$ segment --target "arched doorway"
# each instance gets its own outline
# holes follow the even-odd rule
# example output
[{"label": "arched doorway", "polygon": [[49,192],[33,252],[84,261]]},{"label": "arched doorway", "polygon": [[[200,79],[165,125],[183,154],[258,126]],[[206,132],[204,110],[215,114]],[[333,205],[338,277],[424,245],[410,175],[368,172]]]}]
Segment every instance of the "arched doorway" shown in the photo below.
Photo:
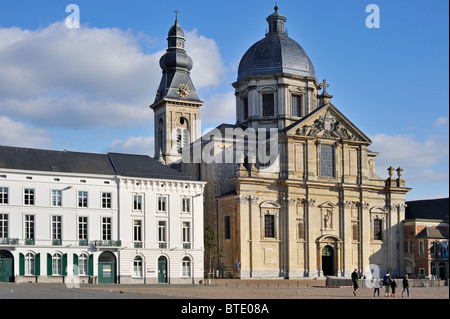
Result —
[{"label": "arched doorway", "polygon": [[158,260],[158,283],[168,283],[167,262],[167,258],[163,256],[160,256]]},{"label": "arched doorway", "polygon": [[333,248],[329,245],[327,245],[323,247],[322,252],[322,267],[323,275],[327,276],[331,276],[334,275],[334,255]]},{"label": "arched doorway", "polygon": [[113,253],[107,251],[103,252],[102,252],[98,258],[98,283],[116,283],[116,259]]},{"label": "arched doorway", "polygon": [[14,260],[13,256],[10,251],[4,250],[0,250],[0,282],[14,282]]}]

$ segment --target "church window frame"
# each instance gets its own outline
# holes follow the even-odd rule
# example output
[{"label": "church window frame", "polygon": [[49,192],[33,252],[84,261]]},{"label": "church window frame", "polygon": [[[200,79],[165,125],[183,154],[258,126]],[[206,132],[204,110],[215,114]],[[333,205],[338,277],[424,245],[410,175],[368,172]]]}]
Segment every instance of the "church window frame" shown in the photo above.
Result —
[{"label": "church window frame", "polygon": [[370,219],[371,227],[371,241],[375,242],[376,243],[383,243],[387,241],[386,230],[387,230],[386,225],[387,218],[387,214],[384,208],[378,207],[373,207],[370,211],[371,215]]},{"label": "church window frame", "polygon": [[263,117],[274,117],[276,114],[276,110],[275,112],[276,106],[276,101],[275,92],[273,91],[263,91],[265,92],[261,92],[261,112]]},{"label": "church window frame", "polygon": [[268,201],[261,204],[260,207],[261,231],[260,229],[261,235],[261,240],[275,241],[279,239],[279,215],[280,207],[277,203]]},{"label": "church window frame", "polygon": [[304,95],[302,94],[292,94],[291,97],[291,116],[296,117],[303,117],[305,113],[304,110]]},{"label": "church window frame", "polygon": [[242,117],[243,121],[244,121],[248,120],[249,116],[249,101],[248,96],[245,96],[241,98],[242,112]]},{"label": "church window frame", "polygon": [[334,144],[326,143],[319,143],[317,147],[318,151],[318,162],[319,166],[318,170],[319,172],[319,176],[325,178],[336,178],[336,147]]}]

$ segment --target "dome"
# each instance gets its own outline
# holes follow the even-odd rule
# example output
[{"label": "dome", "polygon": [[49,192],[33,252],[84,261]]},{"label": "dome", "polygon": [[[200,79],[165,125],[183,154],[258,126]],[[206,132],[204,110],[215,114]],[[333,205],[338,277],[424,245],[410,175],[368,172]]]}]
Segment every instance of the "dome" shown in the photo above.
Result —
[{"label": "dome", "polygon": [[315,73],[313,65],[311,61],[301,46],[295,41],[288,37],[284,29],[284,23],[287,19],[277,12],[277,6],[274,13],[267,18],[269,25],[269,31],[263,39],[257,42],[245,53],[240,62],[238,70],[238,82],[248,76],[264,75],[280,73],[285,73],[300,76],[306,76],[315,77]]},{"label": "dome", "polygon": [[168,33],[168,38],[174,37],[179,38],[184,38],[184,32],[180,25],[178,24],[178,20],[176,20],[174,25],[171,28]]}]

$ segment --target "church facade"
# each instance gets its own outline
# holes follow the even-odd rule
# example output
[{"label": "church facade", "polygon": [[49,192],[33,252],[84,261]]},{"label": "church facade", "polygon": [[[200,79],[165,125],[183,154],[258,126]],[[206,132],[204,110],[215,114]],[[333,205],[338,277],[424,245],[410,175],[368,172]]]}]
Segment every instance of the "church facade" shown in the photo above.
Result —
[{"label": "church facade", "polygon": [[207,182],[205,189],[204,221],[217,235],[218,248],[212,265],[205,264],[205,270],[215,269],[214,275],[238,278],[311,278],[327,276],[349,277],[354,268],[367,273],[378,272],[380,276],[387,271],[397,274],[404,274],[403,222],[405,210],[405,195],[410,189],[405,186],[401,168],[387,168],[387,179],[375,175],[375,159],[378,153],[370,150],[371,140],[331,103],[332,96],[327,92],[328,84],[317,80],[313,64],[301,46],[288,36],[285,26],[287,18],[276,11],[267,18],[269,27],[264,38],[251,46],[241,59],[237,80],[233,85],[236,98],[236,124],[222,124],[204,136],[199,136],[198,109],[203,103],[199,99],[189,75],[193,64],[184,49],[184,35],[177,21],[169,32],[167,53],[160,60],[163,76],[155,101],[151,106],[155,115],[155,155],[161,162],[178,168],[195,179]]}]

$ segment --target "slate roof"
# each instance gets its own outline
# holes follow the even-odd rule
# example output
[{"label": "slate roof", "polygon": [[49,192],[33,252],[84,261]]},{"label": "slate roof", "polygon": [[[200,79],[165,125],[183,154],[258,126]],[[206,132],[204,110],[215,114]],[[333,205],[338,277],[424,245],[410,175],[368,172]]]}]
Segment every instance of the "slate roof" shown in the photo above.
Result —
[{"label": "slate roof", "polygon": [[116,153],[108,153],[108,155],[114,168],[118,175],[130,177],[151,178],[160,179],[183,180],[192,180],[190,177],[185,175],[178,171],[169,167],[150,157],[145,155],[124,154]]},{"label": "slate roof", "polygon": [[440,199],[420,200],[414,201],[410,201],[406,202],[407,206],[405,212],[405,219],[414,219],[418,218],[429,219],[436,219],[443,220],[449,216],[449,198],[442,198]]},{"label": "slate roof", "polygon": [[89,174],[95,174],[114,175],[115,173],[106,154],[85,153],[79,152],[61,151],[25,148],[4,146],[0,146],[0,168],[52,172],[76,173]]},{"label": "slate roof", "polygon": [[438,239],[448,239],[449,237],[450,236],[446,233],[438,229],[433,227],[427,226],[418,234],[417,233],[416,238]]},{"label": "slate roof", "polygon": [[131,177],[180,180],[191,180],[191,178],[171,168],[160,163],[156,160],[146,155],[140,155],[113,153],[102,154],[78,152],[38,149],[4,146],[0,146],[0,168],[37,171],[88,174],[111,175],[117,175]]}]

